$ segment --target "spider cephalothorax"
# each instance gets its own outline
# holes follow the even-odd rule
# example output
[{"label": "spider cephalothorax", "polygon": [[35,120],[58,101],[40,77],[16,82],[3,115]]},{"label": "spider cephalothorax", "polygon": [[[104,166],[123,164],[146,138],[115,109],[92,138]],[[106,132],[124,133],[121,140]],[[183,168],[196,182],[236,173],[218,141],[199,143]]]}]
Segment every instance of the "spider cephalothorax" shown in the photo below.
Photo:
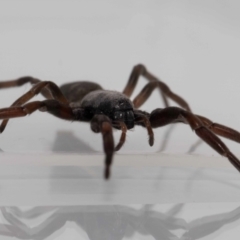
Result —
[{"label": "spider cephalothorax", "polygon": [[113,121],[117,121],[124,122],[126,125],[128,129],[130,129],[134,127],[134,122],[133,105],[129,98],[127,98],[124,94],[114,91],[101,90],[97,90],[87,94],[82,100],[80,104],[80,107],[85,109],[87,116],[86,115],[87,120],[91,120],[95,114],[103,114],[107,116]]},{"label": "spider cephalothorax", "polygon": [[[143,65],[140,64],[134,67],[127,84],[122,93],[114,91],[105,90],[97,83],[82,81],[69,83],[59,87],[54,83],[50,81],[41,81],[35,78],[29,77],[24,77],[14,80],[0,82],[0,88],[5,88],[15,86],[19,86],[28,82],[34,85],[31,90],[26,93],[14,102],[11,107],[0,109],[0,119],[4,119],[0,127],[0,132],[3,132],[8,122],[9,118],[25,116],[37,110],[45,111],[59,118],[74,121],[90,122],[91,128],[94,132],[102,134],[103,140],[103,146],[105,154],[105,168],[104,175],[106,179],[110,177],[110,167],[112,162],[114,151],[118,151],[124,144],[127,130],[133,128],[136,124],[146,128],[149,136],[149,145],[152,146],[154,142],[153,132],[152,128],[156,128],[175,123],[184,123],[190,125],[197,135],[220,154],[228,158],[231,163],[240,171],[240,162],[230,151],[217,135],[230,139],[240,143],[240,133],[228,127],[215,123],[204,117],[193,114],[185,100],[171,91],[169,87],[150,73]],[[158,88],[165,104],[165,108],[159,108],[154,110],[150,113],[138,109],[149,97],[155,88]],[[129,99],[136,85],[140,75],[144,76],[149,81],[133,101]],[[114,147],[114,141],[112,132],[112,128],[120,129],[122,133],[118,144]],[[40,93],[48,100],[27,102],[32,98]],[[174,107],[169,107],[167,97],[176,102],[182,108]]]}]

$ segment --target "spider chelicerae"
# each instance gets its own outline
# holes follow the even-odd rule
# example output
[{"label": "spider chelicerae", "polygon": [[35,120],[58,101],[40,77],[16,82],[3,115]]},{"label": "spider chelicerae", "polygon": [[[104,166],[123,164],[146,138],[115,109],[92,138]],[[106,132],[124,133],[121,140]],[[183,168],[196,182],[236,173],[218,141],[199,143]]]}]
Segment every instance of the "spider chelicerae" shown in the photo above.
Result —
[{"label": "spider chelicerae", "polygon": [[[179,122],[187,124],[193,129],[198,136],[220,154],[228,158],[238,171],[240,171],[240,162],[220,139],[217,135],[230,139],[240,143],[240,133],[235,130],[220,124],[214,123],[210,120],[206,118],[192,113],[189,106],[185,100],[176,94],[172,92],[166,84],[150,73],[144,65],[138,64],[133,68],[126,86],[123,92],[105,90],[97,83],[86,81],[80,81],[65,84],[59,87],[53,81],[42,81],[36,78],[27,76],[13,80],[3,81],[0,82],[0,88],[7,88],[16,86],[20,86],[26,83],[33,84],[32,88],[13,103],[10,107],[0,109],[0,119],[3,119],[0,128],[0,132],[3,132],[10,118],[22,117],[32,113],[37,110],[49,113],[59,118],[72,121],[86,122],[90,122],[92,131],[102,134],[105,157],[105,165],[104,176],[107,180],[110,176],[110,167],[112,163],[114,152],[119,150],[125,142],[127,129],[132,129],[136,124],[146,128],[149,136],[149,145],[152,146],[154,142],[154,134],[152,129]],[[156,88],[158,88],[165,104],[165,108],[158,108],[149,113],[145,111],[138,110]],[[140,76],[144,77],[149,81],[137,96],[131,102],[130,98]],[[118,144],[114,145],[114,140],[112,130],[114,128],[120,130],[121,134]],[[27,102],[40,92],[47,100]],[[177,103],[182,108],[176,107],[170,107],[168,103],[168,98]]]}]

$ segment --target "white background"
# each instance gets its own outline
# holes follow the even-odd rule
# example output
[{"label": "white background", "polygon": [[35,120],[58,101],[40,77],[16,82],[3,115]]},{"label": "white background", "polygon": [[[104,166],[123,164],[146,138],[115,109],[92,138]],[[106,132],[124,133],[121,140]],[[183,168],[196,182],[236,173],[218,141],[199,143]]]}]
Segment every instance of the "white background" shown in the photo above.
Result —
[{"label": "white background", "polygon": [[[240,130],[238,109],[239,95],[239,81],[240,77],[239,66],[240,49],[239,44],[239,6],[237,1],[129,1],[125,2],[99,1],[0,1],[0,53],[1,79],[5,80],[27,75],[35,76],[43,80],[51,80],[59,84],[75,80],[91,80],[100,83],[104,88],[122,91],[126,83],[133,66],[139,63],[145,64],[150,71],[167,83],[172,90],[187,100],[193,111],[221,123]],[[91,133],[88,125],[75,123],[70,124],[43,113],[36,113],[30,117],[11,121],[7,129],[1,137],[1,148],[5,151],[43,151],[47,150],[54,140],[57,131],[69,131],[86,144],[95,150],[102,151],[101,136]],[[148,147],[146,131],[138,127],[133,131],[128,132],[128,138],[122,152],[155,152],[160,149],[167,128],[155,130],[155,135],[156,142],[153,148]],[[164,151],[174,153],[185,153],[198,139],[187,126],[179,125],[172,130],[169,138],[169,142]],[[9,106],[19,96],[31,87],[27,85],[19,89],[1,90],[1,107]],[[156,90],[153,95],[141,109],[149,111],[164,106]],[[214,151],[202,143],[197,151],[202,154],[215,155]],[[226,140],[234,153],[240,155],[239,145]],[[141,79],[135,94],[145,85],[146,80]],[[59,132],[60,136],[64,136],[69,133]]]},{"label": "white background", "polygon": [[[51,80],[58,84],[76,80],[89,80],[97,82],[107,89],[123,91],[133,66],[139,63],[145,64],[149,71],[160,78],[176,93],[183,97],[190,105],[193,112],[207,117],[215,121],[240,130],[239,91],[240,71],[239,67],[240,45],[240,5],[238,1],[100,1],[0,1],[0,80],[14,79],[21,76],[30,75],[43,80]],[[102,151],[102,137],[91,132],[88,124],[65,122],[45,113],[38,112],[29,117],[11,120],[0,140],[0,148],[3,152],[2,159],[12,153],[33,154],[62,153],[92,154]],[[188,126],[178,124],[173,129],[165,128],[155,130],[155,144],[151,149],[148,145],[146,130],[138,127],[128,132],[126,144],[118,154],[137,154],[163,152],[174,156],[186,154],[198,139]],[[231,213],[231,209],[237,209],[238,204],[232,205],[201,205],[199,212],[193,211],[197,205],[187,205],[183,217],[187,222],[205,214],[210,215],[209,209]],[[0,107],[6,107],[31,87],[27,85],[20,88],[0,90]],[[77,227],[69,226],[48,239],[59,239],[69,233],[73,240],[82,235]],[[153,109],[164,106],[156,90],[147,103],[141,109],[151,112]],[[234,222],[231,227],[211,235],[209,239],[226,239],[226,237],[233,237],[238,225]],[[194,153],[203,156],[219,156],[205,144],[200,144]],[[136,233],[123,239],[152,239],[136,229]],[[240,156],[239,144],[224,140],[236,155]],[[142,77],[134,94],[136,95],[147,82]],[[171,130],[167,143],[163,145],[167,133]],[[20,155],[18,161],[24,160],[24,155]],[[162,204],[162,212],[168,212]],[[101,161],[103,156],[96,155]],[[115,138],[120,137],[116,131]],[[43,99],[39,96],[34,99]]]}]

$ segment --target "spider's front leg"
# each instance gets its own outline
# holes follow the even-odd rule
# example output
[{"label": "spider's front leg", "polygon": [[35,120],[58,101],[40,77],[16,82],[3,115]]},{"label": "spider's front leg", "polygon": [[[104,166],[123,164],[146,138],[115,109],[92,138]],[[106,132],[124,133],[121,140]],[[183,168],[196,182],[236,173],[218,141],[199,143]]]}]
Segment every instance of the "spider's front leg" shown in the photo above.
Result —
[{"label": "spider's front leg", "polygon": [[[8,119],[12,118],[23,117],[36,111],[39,110],[43,112],[47,112],[59,118],[72,121],[76,120],[81,121],[88,121],[85,117],[85,112],[83,108],[78,108],[74,110],[68,106],[56,100],[52,99],[53,100],[35,101],[27,103],[22,106],[16,106],[5,108],[0,109],[0,119]],[[93,131],[97,133],[101,132],[103,137],[104,152],[106,156],[105,163],[105,177],[107,180],[110,176],[110,168],[114,152],[114,140],[113,138],[111,120],[107,116],[99,114],[94,116],[91,121],[91,127]]]},{"label": "spider's front leg", "polygon": [[106,116],[102,114],[97,114],[92,118],[91,123],[91,129],[96,133],[102,132],[103,142],[104,151],[106,156],[105,161],[105,174],[104,172],[105,179],[108,179],[110,176],[110,165],[111,167],[114,151],[114,141],[113,137],[111,120]]},{"label": "spider's front leg", "polygon": [[[216,151],[220,154],[228,158],[229,160],[239,172],[240,170],[240,161],[227,147],[214,133],[205,126],[204,118],[193,114],[180,108],[174,107],[169,107],[164,109],[157,109],[153,111],[150,115],[149,119],[152,127],[155,128],[164,126],[169,124],[174,123],[182,122],[190,125],[190,126],[200,138],[204,141]],[[221,136],[223,135],[226,137],[231,139],[228,135],[238,135],[238,138],[240,138],[240,133],[234,130],[221,125],[219,125],[222,133],[226,130],[226,134],[220,134]],[[218,131],[215,132],[218,134]]]}]

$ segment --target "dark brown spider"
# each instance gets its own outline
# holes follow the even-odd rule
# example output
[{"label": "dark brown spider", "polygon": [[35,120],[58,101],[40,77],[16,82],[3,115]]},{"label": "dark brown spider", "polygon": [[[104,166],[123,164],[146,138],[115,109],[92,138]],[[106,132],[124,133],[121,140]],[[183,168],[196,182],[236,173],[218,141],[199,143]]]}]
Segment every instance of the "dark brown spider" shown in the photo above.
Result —
[{"label": "dark brown spider", "polygon": [[[92,130],[97,133],[102,133],[105,156],[105,168],[104,175],[106,179],[110,177],[110,168],[112,161],[114,152],[120,149],[125,141],[127,129],[131,129],[136,125],[141,125],[147,129],[149,137],[149,145],[152,146],[154,142],[154,136],[152,128],[156,128],[173,123],[185,123],[190,125],[197,135],[220,154],[228,158],[238,171],[240,171],[240,162],[230,151],[226,146],[215,134],[240,143],[240,133],[228,127],[212,122],[206,118],[192,113],[187,103],[180,97],[171,91],[167,85],[148,72],[143,65],[139,64],[133,68],[126,87],[122,93],[114,91],[103,90],[101,86],[92,82],[79,82],[69,83],[59,87],[54,83],[50,81],[41,81],[32,77],[24,77],[14,80],[0,82],[0,88],[5,88],[22,85],[28,82],[35,85],[30,90],[18,99],[8,108],[0,109],[0,119],[4,119],[0,126],[0,132],[3,132],[10,118],[18,117],[22,117],[32,113],[37,110],[48,112],[59,118],[74,121],[90,122]],[[166,107],[162,109],[158,108],[150,113],[145,112],[138,109],[149,97],[155,88],[159,89]],[[149,81],[133,101],[129,99],[141,75]],[[122,131],[119,143],[114,148],[114,141],[112,131],[112,127]],[[41,93],[47,100],[26,103],[37,94]],[[168,106],[167,97],[179,104],[182,108]]]}]

